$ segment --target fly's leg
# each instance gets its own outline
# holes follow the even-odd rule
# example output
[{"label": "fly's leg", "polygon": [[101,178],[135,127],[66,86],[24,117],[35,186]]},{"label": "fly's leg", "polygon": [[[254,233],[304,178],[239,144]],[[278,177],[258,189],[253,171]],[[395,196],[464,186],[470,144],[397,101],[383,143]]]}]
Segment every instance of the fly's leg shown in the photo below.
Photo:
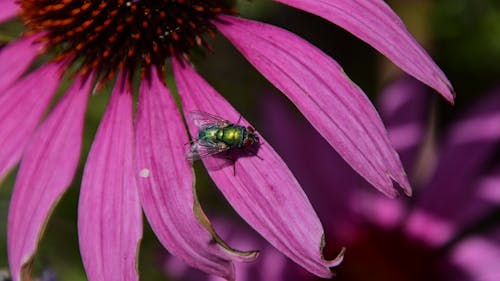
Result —
[{"label": "fly's leg", "polygon": [[199,140],[197,139],[193,139],[188,142],[183,145],[188,145],[189,143],[190,146]]},{"label": "fly's leg", "polygon": [[265,160],[255,152],[253,151],[250,152],[254,155],[252,156],[255,156],[261,160]]},{"label": "fly's leg", "polygon": [[247,149],[243,151],[246,153],[252,154],[251,155],[256,157],[260,159],[260,160],[264,160],[264,159],[256,153],[258,152],[252,149]]},{"label": "fly's leg", "polygon": [[242,115],[240,115],[238,121],[237,119],[236,125],[240,125],[239,124],[242,118]]},{"label": "fly's leg", "polygon": [[233,176],[236,176],[236,160],[229,155],[229,150],[227,150],[226,153],[225,158],[230,161],[232,162],[233,168]]},{"label": "fly's leg", "polygon": [[256,157],[260,159],[261,160],[265,160],[260,156],[258,155],[257,152],[250,150],[248,150],[248,153],[252,154],[251,155]]}]

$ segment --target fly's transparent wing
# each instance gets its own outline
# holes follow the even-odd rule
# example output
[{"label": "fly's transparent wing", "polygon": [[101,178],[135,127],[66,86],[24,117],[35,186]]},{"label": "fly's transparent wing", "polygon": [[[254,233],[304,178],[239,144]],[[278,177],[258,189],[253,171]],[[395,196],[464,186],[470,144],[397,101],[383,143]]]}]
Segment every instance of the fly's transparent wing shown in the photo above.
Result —
[{"label": "fly's transparent wing", "polygon": [[211,144],[206,143],[198,141],[194,141],[191,145],[189,150],[186,155],[186,158],[191,161],[193,161],[210,156],[214,155],[227,150],[231,147],[223,143]]},{"label": "fly's transparent wing", "polygon": [[187,113],[188,118],[193,124],[199,128],[203,128],[214,125],[224,127],[230,124],[230,122],[222,118],[202,111],[196,110]]}]

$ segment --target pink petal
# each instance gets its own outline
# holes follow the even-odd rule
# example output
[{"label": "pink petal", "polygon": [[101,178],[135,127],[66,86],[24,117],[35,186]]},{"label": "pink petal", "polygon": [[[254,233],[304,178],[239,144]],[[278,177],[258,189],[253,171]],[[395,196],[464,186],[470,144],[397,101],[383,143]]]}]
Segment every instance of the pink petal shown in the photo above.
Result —
[{"label": "pink petal", "polygon": [[138,280],[137,265],[138,246],[142,233],[142,217],[134,170],[134,153],[133,146],[134,136],[132,120],[132,93],[125,81],[124,75],[120,75],[113,91],[106,111],[101,122],[86,163],[82,181],[78,213],[78,225],[80,248],[83,261],[89,281],[121,281]]},{"label": "pink petal", "polygon": [[478,185],[478,197],[487,202],[494,204],[499,207],[500,203],[500,165],[498,165],[490,173],[481,179]]},{"label": "pink petal", "polygon": [[484,202],[481,186],[484,171],[495,159],[495,155],[500,143],[500,89],[498,89],[478,104],[470,109],[467,115],[457,121],[447,134],[438,156],[439,161],[433,175],[419,197],[418,207],[408,220],[408,231],[412,235],[435,245],[442,245],[446,243],[464,228],[473,224],[490,212],[495,206]]},{"label": "pink petal", "polygon": [[[346,229],[345,225],[351,225],[353,221],[350,203],[351,197],[357,197],[360,191],[366,191],[366,183],[331,147],[302,116],[297,116],[290,111],[285,102],[282,101],[283,97],[274,93],[266,94],[262,102],[261,109],[265,122],[260,131],[265,132],[268,140],[283,158],[306,191],[309,199],[317,212],[322,222],[330,222],[335,228],[334,234]],[[315,168],[311,169],[311,163],[315,163]],[[377,191],[376,196],[383,197]],[[387,199],[393,202],[398,200]]]},{"label": "pink petal", "polygon": [[[275,281],[284,280],[282,274],[289,262],[287,258],[270,245],[246,225],[241,225],[241,221],[231,220],[217,216],[212,222],[218,231],[223,237],[227,238],[231,245],[235,245],[239,248],[249,249],[258,248],[262,249],[256,262],[235,263],[235,268],[237,281],[245,281],[268,280]],[[205,276],[199,271],[188,268],[184,262],[173,256],[166,256],[164,264],[164,269],[167,276],[175,280],[192,281],[221,281],[225,279],[215,275]]]},{"label": "pink petal", "polygon": [[401,20],[383,0],[274,0],[285,4],[306,11],[324,18],[341,27],[365,41],[390,59],[395,64],[414,77],[438,91],[444,98],[453,104],[454,94],[452,86],[444,74],[408,31]]},{"label": "pink petal", "polygon": [[0,136],[0,175],[0,179],[18,162],[25,147],[28,141],[46,109],[60,81],[59,69],[59,65],[53,64],[43,66],[17,82],[5,92],[0,94]]},{"label": "pink petal", "polygon": [[[286,280],[284,274],[287,269],[287,265],[291,264],[285,256],[272,247],[252,231],[247,225],[243,226],[234,221],[218,217],[214,224],[223,236],[228,238],[229,242],[242,248],[262,248],[260,256],[259,254],[259,259],[252,263],[240,263],[236,264],[236,270],[238,278],[238,281],[258,281],[256,280],[282,281]],[[215,277],[208,280],[212,281],[221,281],[220,278]]]},{"label": "pink petal", "polygon": [[426,87],[411,77],[405,77],[394,82],[382,91],[379,100],[379,111],[383,120],[386,125],[391,141],[398,152],[407,171],[413,171],[417,158],[421,152],[421,146],[425,136],[428,125],[428,116],[427,112],[430,108],[430,96],[426,91]]},{"label": "pink petal", "polygon": [[0,56],[0,78],[0,96],[3,95],[3,92],[22,75],[31,64],[41,50],[43,46],[35,41],[38,37],[34,36],[22,38],[9,44],[0,50]]},{"label": "pink petal", "polygon": [[[338,265],[342,259],[342,255],[331,261],[327,261],[322,258],[321,250],[324,242],[323,230],[319,220],[302,189],[286,165],[268,143],[260,136],[263,144],[258,151],[258,155],[264,159],[253,156],[238,158],[235,165],[236,176],[231,165],[221,166],[218,157],[210,157],[203,159],[211,177],[236,211],[257,231],[274,246],[290,258],[316,275],[323,277],[331,277],[330,267]],[[242,116],[191,68],[187,66],[183,67],[177,61],[173,61],[173,68],[184,111],[200,110],[223,117],[228,120],[237,120]],[[197,130],[193,124],[188,124],[192,136],[196,135]],[[242,117],[240,124],[249,124]]]},{"label": "pink petal", "polygon": [[204,222],[206,219],[193,193],[194,178],[192,167],[185,158],[185,146],[189,141],[185,127],[174,100],[158,75],[153,71],[152,81],[145,81],[141,84],[136,126],[137,170],[140,195],[143,208],[152,227],[161,242],[170,252],[191,265],[212,274],[218,275],[230,280],[234,279],[232,260],[252,260],[257,253],[251,252],[245,253],[233,251],[215,242],[209,231],[198,221],[197,216]]},{"label": "pink petal", "polygon": [[83,83],[82,79],[77,79],[60,102],[37,131],[26,148],[14,188],[9,211],[8,224],[8,249],[10,269],[14,280],[28,279],[29,270],[25,271],[29,267],[29,263],[35,251],[42,232],[48,217],[59,199],[71,183],[78,164],[82,139],[85,109],[90,86],[89,82]]},{"label": "pink petal", "polygon": [[[350,204],[350,212],[352,213],[353,221],[361,220],[359,219],[362,218],[364,223],[367,221],[381,229],[389,230],[399,226],[404,221],[408,207],[403,200],[392,200],[386,197],[378,196],[372,192],[358,192],[357,196],[353,196],[349,202]],[[347,232],[348,235],[344,235],[346,240],[344,241],[351,241],[355,237],[351,234],[354,233],[359,233],[359,229],[356,229],[352,232]],[[344,229],[334,230],[337,232],[345,231]]]},{"label": "pink petal", "polygon": [[480,235],[476,235],[463,240],[452,249],[450,254],[452,262],[457,267],[463,272],[467,273],[467,278],[461,279],[459,280],[482,281],[495,281],[500,280],[500,267],[497,265],[500,260],[500,229],[497,228],[493,231]]},{"label": "pink petal", "polygon": [[448,218],[443,218],[433,210],[427,210],[424,208],[418,207],[414,210],[413,210],[407,220],[405,227],[405,229],[409,236],[417,240],[422,241],[428,245],[437,248],[441,247],[451,240],[457,233],[457,228],[453,221]]},{"label": "pink petal", "polygon": [[288,96],[310,122],[353,168],[378,189],[391,197],[395,197],[397,193],[393,185],[391,178],[398,182],[406,194],[411,194],[411,189],[397,154],[391,145],[379,116],[366,96],[345,74],[337,63],[318,49],[293,34],[281,29],[266,24],[240,19],[234,17],[224,16],[221,21],[214,22],[218,28],[267,79]]},{"label": "pink petal", "polygon": [[1,23],[15,17],[19,9],[19,6],[16,0],[1,0],[0,3],[0,23]]},{"label": "pink petal", "polygon": [[[268,132],[268,140],[274,144],[274,148],[281,154],[301,184],[319,215],[327,230],[331,230],[329,237],[343,241],[352,241],[359,231],[360,214],[364,216],[371,222],[386,228],[396,226],[405,215],[404,202],[400,200],[392,200],[371,189],[366,189],[366,183],[334,150],[330,149],[330,145],[303,119],[293,115],[291,111],[278,98],[284,98],[272,93],[267,95],[262,105],[266,122],[261,130]],[[311,169],[310,163],[315,163],[315,168]],[[409,97],[420,98],[421,94]]]}]

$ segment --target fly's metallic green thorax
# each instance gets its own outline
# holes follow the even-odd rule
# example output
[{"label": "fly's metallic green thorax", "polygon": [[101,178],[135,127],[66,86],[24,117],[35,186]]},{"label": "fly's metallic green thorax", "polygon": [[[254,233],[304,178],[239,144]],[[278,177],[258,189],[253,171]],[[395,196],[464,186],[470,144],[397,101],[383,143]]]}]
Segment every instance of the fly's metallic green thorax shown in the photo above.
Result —
[{"label": "fly's metallic green thorax", "polygon": [[131,76],[138,71],[148,75],[151,68],[155,67],[162,72],[167,58],[174,56],[181,56],[189,58],[189,51],[194,47],[210,48],[204,38],[206,34],[214,36],[216,29],[212,22],[220,14],[236,14],[233,0],[104,0],[97,1],[84,0],[18,0],[21,9],[20,16],[28,30],[26,34],[40,34],[40,39],[46,46],[45,50],[57,60],[65,62],[69,66],[77,63],[78,74],[85,75],[95,72],[97,81],[109,80],[119,71],[125,71]]},{"label": "fly's metallic green thorax", "polygon": [[210,127],[206,127],[200,130],[198,134],[198,139],[202,139],[208,141],[216,142],[218,138],[218,136],[217,136],[221,128],[220,126],[208,126]]},{"label": "fly's metallic green thorax", "polygon": [[[200,111],[192,111],[190,114],[191,119],[199,129],[197,137],[193,142],[188,153],[187,158],[193,160],[217,154],[224,151],[228,152],[234,149],[238,149],[242,151],[246,151],[255,145],[259,145],[259,138],[254,129],[250,126],[247,127],[232,123],[219,117]],[[252,152],[256,155],[255,151]]]}]

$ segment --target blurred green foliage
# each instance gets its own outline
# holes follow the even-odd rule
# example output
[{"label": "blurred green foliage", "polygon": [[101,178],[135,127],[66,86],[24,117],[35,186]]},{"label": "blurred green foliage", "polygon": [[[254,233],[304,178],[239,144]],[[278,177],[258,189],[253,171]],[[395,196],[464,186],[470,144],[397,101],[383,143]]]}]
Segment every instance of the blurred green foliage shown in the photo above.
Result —
[{"label": "blurred green foliage", "polygon": [[438,58],[438,63],[444,67],[445,71],[456,88],[459,95],[458,104],[471,100],[491,89],[499,83],[500,75],[500,1],[492,1],[450,0],[440,0],[435,3],[431,15],[431,29],[434,39],[434,55]]}]

